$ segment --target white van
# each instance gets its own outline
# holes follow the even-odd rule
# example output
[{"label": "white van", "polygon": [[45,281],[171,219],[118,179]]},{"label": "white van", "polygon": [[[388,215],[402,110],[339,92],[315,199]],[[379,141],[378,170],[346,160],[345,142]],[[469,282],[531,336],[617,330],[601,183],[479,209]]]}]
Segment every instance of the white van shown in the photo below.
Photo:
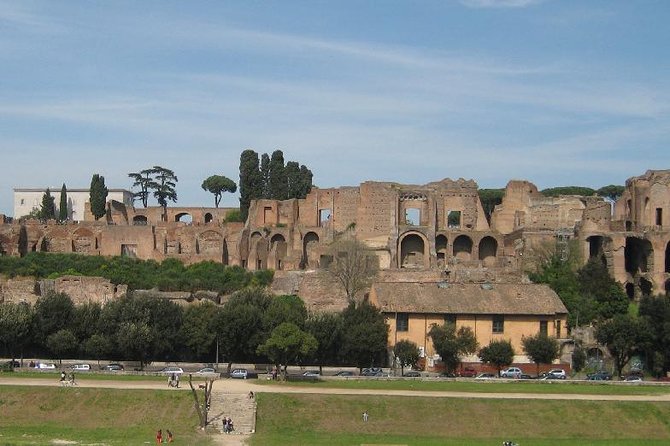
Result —
[{"label": "white van", "polygon": [[75,371],[81,371],[79,372],[86,371],[90,371],[91,369],[90,365],[88,364],[76,364],[72,366],[72,370]]}]

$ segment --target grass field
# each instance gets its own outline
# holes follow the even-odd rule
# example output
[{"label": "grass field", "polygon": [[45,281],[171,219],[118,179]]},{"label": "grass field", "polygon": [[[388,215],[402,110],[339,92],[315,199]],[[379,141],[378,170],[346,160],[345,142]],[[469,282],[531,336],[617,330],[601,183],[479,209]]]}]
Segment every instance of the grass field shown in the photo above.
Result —
[{"label": "grass field", "polygon": [[0,388],[0,445],[41,445],[72,441],[77,444],[116,445],[130,445],[153,444],[157,429],[170,429],[175,435],[175,443],[181,445],[209,445],[207,437],[197,431],[197,417],[190,392],[174,392],[142,390],[4,386]]},{"label": "grass field", "polygon": [[512,393],[557,394],[612,395],[661,395],[670,394],[670,383],[657,384],[606,382],[536,381],[532,380],[508,381],[503,382],[495,380],[486,381],[464,380],[425,380],[379,379],[356,379],[354,380],[322,380],[314,382],[286,382],[259,380],[258,384],[269,385],[283,385],[314,388],[324,387],[350,389],[407,390],[420,391],[442,391],[484,393]]},{"label": "grass field", "polygon": [[[499,446],[506,440],[512,440],[523,446],[551,446],[559,445],[582,446],[595,445],[600,446],[667,445],[670,441],[670,404],[662,403],[528,400],[460,399],[367,396],[272,394],[258,394],[258,410],[257,433],[252,437],[251,446],[298,445],[385,445],[430,446],[434,445]],[[361,415],[365,409],[371,416],[367,423],[363,423]]]},{"label": "grass field", "polygon": [[[83,372],[75,372],[76,381],[87,380],[103,380],[126,381],[166,381],[167,375],[150,374],[120,373],[105,373]],[[31,378],[52,379],[57,382],[60,378],[60,370],[54,371],[25,371],[4,373],[0,373],[0,377],[5,378],[15,378],[20,379]],[[193,374],[193,381],[201,381],[205,379],[203,376]],[[183,382],[188,382],[188,374],[184,373],[181,378]],[[68,369],[67,373],[70,373]]]}]

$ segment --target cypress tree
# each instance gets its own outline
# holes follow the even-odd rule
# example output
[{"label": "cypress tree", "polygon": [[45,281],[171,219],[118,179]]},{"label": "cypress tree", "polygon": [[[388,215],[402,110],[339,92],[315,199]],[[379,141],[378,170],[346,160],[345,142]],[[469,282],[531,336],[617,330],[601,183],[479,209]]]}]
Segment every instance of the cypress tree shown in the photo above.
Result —
[{"label": "cypress tree", "polygon": [[294,161],[290,161],[286,163],[285,172],[287,180],[287,198],[291,199],[294,198],[299,198],[302,188],[302,179],[299,164]]},{"label": "cypress tree", "polygon": [[267,199],[271,198],[269,181],[270,163],[270,159],[269,154],[265,153],[261,155],[260,171],[262,182],[262,192],[261,197]]},{"label": "cypress tree", "polygon": [[91,181],[90,192],[90,203],[91,211],[96,221],[98,220],[106,214],[106,205],[108,190],[105,184],[104,177],[98,174],[94,174]]},{"label": "cypress tree", "polygon": [[261,198],[263,186],[262,177],[259,167],[259,161],[258,154],[250,148],[242,152],[240,158],[240,177],[239,181],[240,203],[240,213],[243,220],[246,221],[251,200]]},{"label": "cypress tree", "polygon": [[269,190],[270,198],[278,200],[283,200],[288,198],[288,184],[284,162],[283,152],[280,150],[275,150],[271,156],[268,182],[269,184]]},{"label": "cypress tree", "polygon": [[49,187],[47,188],[45,193],[43,194],[41,206],[39,213],[39,218],[44,221],[55,218],[55,198],[51,196]]},{"label": "cypress tree", "polygon": [[67,192],[65,183],[63,183],[60,196],[60,202],[58,219],[61,223],[68,220],[68,207]]},{"label": "cypress tree", "polygon": [[313,179],[313,172],[304,165],[301,165],[300,170],[300,180],[301,186],[298,194],[295,198],[305,198],[309,193],[311,191]]}]

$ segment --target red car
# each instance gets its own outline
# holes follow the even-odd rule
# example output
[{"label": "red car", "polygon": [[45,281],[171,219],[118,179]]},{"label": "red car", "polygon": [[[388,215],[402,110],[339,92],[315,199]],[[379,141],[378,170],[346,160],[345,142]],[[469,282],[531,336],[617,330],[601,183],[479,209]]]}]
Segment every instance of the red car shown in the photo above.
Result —
[{"label": "red car", "polygon": [[477,371],[474,368],[470,367],[465,367],[463,368],[462,368],[459,375],[462,377],[474,377],[477,375]]}]

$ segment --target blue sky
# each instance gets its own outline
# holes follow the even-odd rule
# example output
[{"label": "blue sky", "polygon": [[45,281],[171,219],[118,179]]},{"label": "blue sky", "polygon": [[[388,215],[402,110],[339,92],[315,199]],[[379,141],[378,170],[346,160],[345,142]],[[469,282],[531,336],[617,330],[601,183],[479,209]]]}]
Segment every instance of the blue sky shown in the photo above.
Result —
[{"label": "blue sky", "polygon": [[[421,184],[445,178],[472,178],[482,187],[502,187],[511,179],[528,179],[541,188],[566,185],[600,186],[621,183],[650,169],[670,169],[670,1],[590,0],[282,1],[66,1],[0,0],[0,213],[13,214],[13,187],[87,187],[94,172],[105,176],[109,188],[131,188],[127,173],[158,165],[173,169],[178,177],[178,206],[213,206],[213,196],[200,188],[203,179],[216,173],[238,181],[239,152],[250,147],[260,153],[283,149],[286,159],[309,165],[319,188],[356,184],[368,180]],[[237,196],[229,195],[222,204],[237,205]]]}]

